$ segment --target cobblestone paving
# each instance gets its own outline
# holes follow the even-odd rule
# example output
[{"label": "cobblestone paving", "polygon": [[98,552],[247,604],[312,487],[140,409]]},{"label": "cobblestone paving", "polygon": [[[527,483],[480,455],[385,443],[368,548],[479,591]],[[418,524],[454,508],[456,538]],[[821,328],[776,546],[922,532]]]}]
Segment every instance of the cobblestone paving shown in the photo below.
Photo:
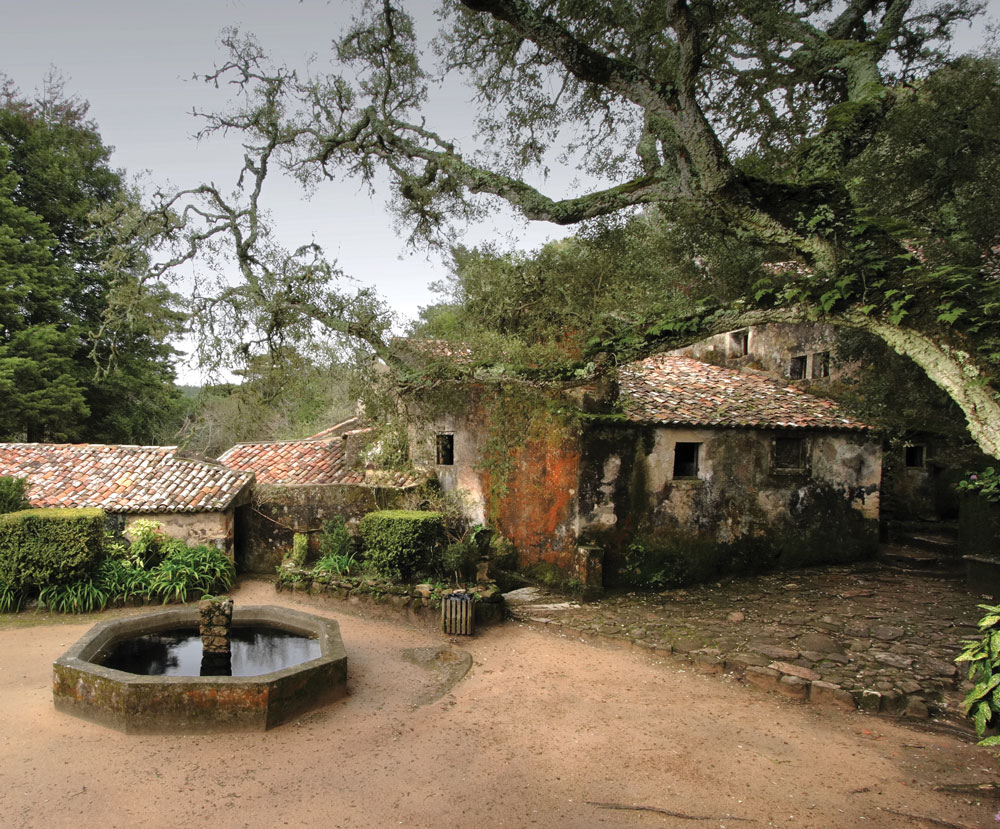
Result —
[{"label": "cobblestone paving", "polygon": [[938,578],[871,564],[789,571],[656,594],[626,593],[587,603],[574,602],[532,587],[505,594],[510,614],[519,621],[581,638],[673,656],[706,673],[730,673],[749,683],[797,699],[871,712],[922,718],[942,716],[961,721],[960,703],[968,683],[953,661],[961,649],[961,640],[977,635],[978,604],[989,599],[967,591],[964,580]]}]

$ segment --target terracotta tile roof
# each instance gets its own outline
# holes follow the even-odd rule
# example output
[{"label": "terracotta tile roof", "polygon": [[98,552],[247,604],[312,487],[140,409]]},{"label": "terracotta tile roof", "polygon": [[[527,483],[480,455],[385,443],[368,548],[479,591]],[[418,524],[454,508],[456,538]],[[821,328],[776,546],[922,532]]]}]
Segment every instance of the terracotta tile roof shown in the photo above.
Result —
[{"label": "terracotta tile roof", "polygon": [[333,484],[388,486],[405,488],[423,482],[423,478],[409,473],[388,471],[373,471],[349,467],[344,456],[342,437],[237,444],[218,458],[219,462],[233,469],[255,472],[258,484],[302,485]]},{"label": "terracotta tile roof", "polygon": [[176,447],[87,444],[54,444],[0,443],[0,475],[29,478],[29,502],[35,507],[98,507],[110,512],[143,513],[172,512],[211,512],[224,510],[254,478],[252,474],[234,471],[216,463],[175,456]]},{"label": "terracotta tile roof", "polygon": [[834,402],[816,397],[761,376],[718,367],[686,357],[662,354],[621,367],[619,376],[622,403],[627,417],[636,422],[711,426],[851,430],[863,431],[872,428],[846,415]]}]

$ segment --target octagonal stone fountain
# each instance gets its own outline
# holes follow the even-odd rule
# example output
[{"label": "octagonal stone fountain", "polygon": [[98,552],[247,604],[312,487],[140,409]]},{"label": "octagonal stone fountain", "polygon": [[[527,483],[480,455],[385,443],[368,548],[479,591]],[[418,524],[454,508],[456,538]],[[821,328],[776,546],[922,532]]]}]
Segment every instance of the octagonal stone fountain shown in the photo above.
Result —
[{"label": "octagonal stone fountain", "polygon": [[226,667],[219,671],[219,654],[201,653],[199,608],[191,607],[171,609],[97,624],[53,664],[53,696],[56,709],[130,733],[187,733],[264,730],[288,721],[345,694],[347,659],[337,621],[277,606],[234,607],[231,617],[233,650],[222,657]]}]

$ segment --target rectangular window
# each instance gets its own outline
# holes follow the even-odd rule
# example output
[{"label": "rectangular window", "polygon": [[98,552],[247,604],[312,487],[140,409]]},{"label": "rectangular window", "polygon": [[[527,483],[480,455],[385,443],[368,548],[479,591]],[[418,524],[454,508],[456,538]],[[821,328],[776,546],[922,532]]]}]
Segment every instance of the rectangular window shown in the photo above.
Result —
[{"label": "rectangular window", "polygon": [[807,357],[803,355],[791,357],[789,368],[789,378],[795,380],[805,378],[806,374]]},{"label": "rectangular window", "polygon": [[743,330],[730,333],[730,356],[736,357],[747,356],[749,353],[749,334],[748,330]]},{"label": "rectangular window", "polygon": [[673,478],[694,478],[698,476],[699,462],[699,449],[701,444],[697,443],[677,442],[674,448],[674,455]]},{"label": "rectangular window", "polygon": [[921,468],[925,466],[925,447],[922,445],[912,445],[905,447],[905,466],[908,468]]},{"label": "rectangular window", "polygon": [[829,373],[830,355],[829,351],[824,351],[813,354],[812,371],[811,375],[813,379],[829,377]]},{"label": "rectangular window", "polygon": [[799,437],[775,437],[774,442],[773,469],[777,471],[797,471],[806,469],[806,444],[804,439]]},{"label": "rectangular window", "polygon": [[449,433],[437,434],[436,443],[436,461],[438,465],[454,465],[454,435]]}]

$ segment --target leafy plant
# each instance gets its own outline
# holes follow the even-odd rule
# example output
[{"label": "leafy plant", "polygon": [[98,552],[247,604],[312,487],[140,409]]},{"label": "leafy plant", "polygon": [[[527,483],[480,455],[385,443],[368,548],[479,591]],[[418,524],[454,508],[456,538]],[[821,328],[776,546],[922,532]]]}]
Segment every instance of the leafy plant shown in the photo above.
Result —
[{"label": "leafy plant", "polygon": [[130,561],[119,558],[109,557],[98,566],[95,576],[95,581],[107,595],[109,602],[125,602],[137,597],[149,595],[151,580],[151,572],[135,566]]},{"label": "leafy plant", "polygon": [[991,466],[979,472],[969,473],[967,477],[957,482],[956,487],[960,492],[975,494],[991,502],[1000,502],[1000,471]]},{"label": "leafy plant", "polygon": [[319,539],[319,552],[321,559],[330,556],[353,557],[354,547],[354,540],[347,528],[343,516],[337,516],[323,524]]},{"label": "leafy plant", "polygon": [[452,543],[445,547],[440,556],[440,568],[443,573],[454,576],[456,582],[461,582],[474,577],[480,556],[479,546],[471,539]]},{"label": "leafy plant", "polygon": [[17,612],[20,608],[22,597],[20,593],[4,583],[0,583],[0,613],[6,613]]},{"label": "leafy plant", "polygon": [[965,640],[963,652],[955,659],[956,663],[969,662],[969,679],[975,684],[963,702],[966,716],[972,720],[980,740],[979,745],[988,746],[1000,746],[1000,735],[984,736],[988,727],[997,723],[997,715],[1000,711],[1000,606],[977,605],[988,614],[979,620],[978,626],[982,635],[979,640]]},{"label": "leafy plant", "polygon": [[326,573],[335,575],[339,577],[350,575],[353,570],[359,569],[359,563],[353,552],[348,553],[330,553],[320,558],[314,568],[314,573]]},{"label": "leafy plant", "polygon": [[164,545],[170,540],[162,533],[160,523],[151,519],[137,519],[130,524],[126,532],[131,541],[126,556],[135,566],[146,569],[161,561],[166,552]]},{"label": "leafy plant", "polygon": [[170,540],[165,558],[150,573],[149,594],[162,597],[164,605],[170,601],[186,602],[189,595],[196,595],[200,598],[207,594],[226,592],[230,589],[235,575],[235,569],[230,559],[214,547],[203,545],[192,548],[177,540]]},{"label": "leafy plant", "polygon": [[100,585],[96,583],[91,578],[70,583],[49,585],[41,589],[39,596],[39,603],[51,610],[62,613],[89,613],[102,609],[107,605],[108,597]]}]

